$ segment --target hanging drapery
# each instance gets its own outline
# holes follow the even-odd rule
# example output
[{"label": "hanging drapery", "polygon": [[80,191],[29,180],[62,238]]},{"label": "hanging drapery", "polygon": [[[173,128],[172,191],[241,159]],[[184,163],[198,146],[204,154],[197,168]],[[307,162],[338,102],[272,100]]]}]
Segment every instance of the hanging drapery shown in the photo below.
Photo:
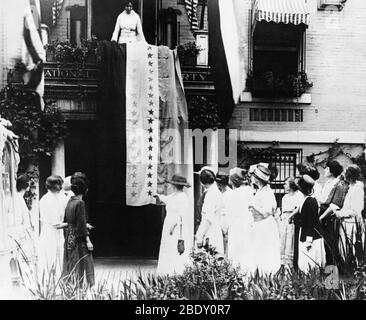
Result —
[{"label": "hanging drapery", "polygon": [[[134,207],[145,206],[157,202],[153,196],[160,192],[167,192],[165,180],[170,179],[174,171],[184,174],[192,184],[193,172],[192,159],[186,167],[184,160],[190,155],[184,154],[183,150],[187,145],[183,144],[184,129],[187,128],[188,118],[187,106],[177,54],[167,47],[149,45],[143,42],[119,45],[105,41],[100,43],[99,48],[102,62],[100,72],[100,96],[103,101],[99,101],[98,116],[100,143],[100,159],[104,177],[110,177],[109,181],[105,178],[98,182],[98,186],[103,192],[100,202],[116,202],[119,196],[121,203]],[[115,171],[118,166],[122,167],[119,173]],[[187,146],[191,147],[190,140]]]},{"label": "hanging drapery", "polygon": [[192,31],[196,31],[199,29],[198,25],[197,10],[198,4],[198,0],[185,0],[185,5],[188,18],[191,28]]},{"label": "hanging drapery", "polygon": [[239,34],[233,0],[209,0],[208,5],[209,41],[209,63],[212,69],[215,85],[217,101],[221,107],[221,114],[222,122],[226,123],[230,118],[235,105],[239,100],[240,96],[245,84],[244,77],[244,69],[241,63]]},{"label": "hanging drapery", "polygon": [[143,42],[127,44],[126,85],[126,135],[127,147],[126,194],[127,204],[131,206],[140,206],[150,204],[155,202],[153,197],[156,193],[157,185],[157,170],[159,149],[159,93],[158,70],[158,47],[147,45]]}]

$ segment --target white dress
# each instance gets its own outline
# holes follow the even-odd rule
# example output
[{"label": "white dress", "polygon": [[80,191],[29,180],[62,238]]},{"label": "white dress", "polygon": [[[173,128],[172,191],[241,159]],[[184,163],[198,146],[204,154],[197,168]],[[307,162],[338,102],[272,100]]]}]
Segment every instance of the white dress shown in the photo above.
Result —
[{"label": "white dress", "polygon": [[[192,241],[189,230],[189,199],[185,192],[178,191],[168,196],[159,196],[162,201],[166,204],[166,217],[164,221],[160,246],[159,257],[157,271],[158,274],[165,275],[181,274],[184,270],[185,265],[189,263],[189,257],[192,245]],[[185,250],[184,253],[180,255],[177,248],[178,239],[184,239]],[[170,235],[170,228],[176,224],[173,235]]]},{"label": "white dress", "polygon": [[[280,268],[281,264],[280,253],[280,241],[278,227],[273,215],[269,215],[268,217],[260,221],[254,222],[252,236],[252,244],[254,268],[252,271],[259,270],[259,272],[268,274],[277,272]],[[268,185],[257,191],[253,199],[253,204],[265,212],[275,212],[277,205],[273,190]]]},{"label": "white dress", "polygon": [[289,224],[289,217],[292,211],[300,207],[304,199],[303,195],[300,191],[296,191],[292,194],[286,194],[282,199],[282,204],[281,227],[280,233],[281,245],[281,264],[288,266],[293,266],[294,253],[295,237],[295,227],[294,223]]},{"label": "white dress", "polygon": [[346,243],[346,236],[354,245],[356,242],[356,237],[357,227],[356,220],[358,224],[359,223],[363,223],[362,218],[362,212],[364,208],[364,184],[358,180],[355,184],[351,184],[345,198],[343,206],[339,213],[342,216],[340,232],[340,242],[339,246],[342,252],[343,251]]},{"label": "white dress", "polygon": [[[218,253],[224,254],[224,246],[222,230],[221,226],[224,207],[223,195],[219,190],[215,182],[207,190],[207,191],[202,208],[202,216],[201,223],[197,231],[196,238],[200,240],[203,239],[203,245],[207,240],[209,244],[215,248]],[[203,231],[204,233],[203,227],[208,221],[209,227],[206,233],[203,237]]]},{"label": "white dress", "polygon": [[248,186],[242,186],[239,188],[235,189],[229,194],[227,206],[228,232],[228,257],[236,268],[237,265],[244,271],[249,271],[253,269],[253,256],[251,240],[253,224],[253,218],[251,213],[248,208],[249,204],[252,200],[253,196],[252,189]]},{"label": "white dress", "polygon": [[144,33],[143,32],[140,17],[136,12],[132,10],[130,14],[128,14],[124,10],[118,17],[116,22],[115,29],[111,41],[118,41],[119,44],[126,43],[130,43],[138,41],[145,41]]},{"label": "white dress", "polygon": [[56,230],[55,225],[62,223],[64,219],[65,209],[64,202],[61,193],[53,193],[49,191],[40,199],[40,215],[41,229],[38,244],[38,253],[39,265],[38,271],[42,274],[45,270],[45,274],[53,268],[56,268],[57,275],[61,274],[62,263],[63,259],[63,247],[64,241],[63,230]]}]

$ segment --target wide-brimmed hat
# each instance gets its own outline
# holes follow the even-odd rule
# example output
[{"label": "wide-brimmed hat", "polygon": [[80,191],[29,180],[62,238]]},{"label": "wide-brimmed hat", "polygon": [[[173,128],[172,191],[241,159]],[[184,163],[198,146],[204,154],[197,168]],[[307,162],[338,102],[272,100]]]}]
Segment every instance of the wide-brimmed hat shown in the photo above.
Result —
[{"label": "wide-brimmed hat", "polygon": [[215,171],[212,167],[208,166],[205,166],[201,168],[199,172],[194,172],[194,174],[202,175],[201,174],[202,172],[206,170],[212,172],[213,176],[217,177],[216,176],[216,169]]},{"label": "wide-brimmed hat", "polygon": [[252,173],[255,177],[262,181],[267,182],[270,180],[271,175],[271,171],[265,166],[261,164],[258,164],[254,169],[254,170]]},{"label": "wide-brimmed hat", "polygon": [[295,183],[299,190],[304,194],[311,194],[315,183],[314,179],[312,178],[308,175],[304,175],[299,178],[295,179]]},{"label": "wide-brimmed hat", "polygon": [[191,187],[192,186],[188,183],[186,178],[182,176],[176,174],[169,180],[167,180],[167,182],[173,185],[178,185],[187,187]]}]

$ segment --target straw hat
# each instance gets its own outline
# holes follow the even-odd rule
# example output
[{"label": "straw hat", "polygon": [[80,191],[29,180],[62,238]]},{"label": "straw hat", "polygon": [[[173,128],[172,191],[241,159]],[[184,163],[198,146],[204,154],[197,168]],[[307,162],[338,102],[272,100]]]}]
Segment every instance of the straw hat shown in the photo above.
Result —
[{"label": "straw hat", "polygon": [[173,185],[178,185],[188,187],[188,188],[192,186],[188,183],[186,178],[182,176],[175,174],[172,178],[171,180],[167,180],[167,182]]},{"label": "straw hat", "polygon": [[269,182],[271,174],[271,172],[268,168],[268,167],[261,165],[263,164],[257,164],[253,172],[252,173],[255,177],[262,181],[267,182]]}]

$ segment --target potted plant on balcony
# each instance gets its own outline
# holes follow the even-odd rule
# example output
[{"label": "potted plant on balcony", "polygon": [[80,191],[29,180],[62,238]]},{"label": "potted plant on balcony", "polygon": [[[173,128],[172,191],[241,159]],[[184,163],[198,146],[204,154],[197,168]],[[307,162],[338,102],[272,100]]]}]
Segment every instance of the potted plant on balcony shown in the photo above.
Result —
[{"label": "potted plant on balcony", "polygon": [[258,96],[281,97],[289,97],[298,98],[310,88],[314,85],[308,81],[307,74],[304,72],[300,72],[295,74],[291,74],[283,75],[275,73],[271,71],[265,71],[267,72],[257,73],[253,75],[248,75],[247,80],[247,87],[251,90],[254,95]]},{"label": "potted plant on balcony", "polygon": [[195,66],[196,64],[198,54],[202,51],[201,47],[197,46],[196,42],[192,41],[179,45],[177,48],[179,58],[182,64],[188,66]]}]

